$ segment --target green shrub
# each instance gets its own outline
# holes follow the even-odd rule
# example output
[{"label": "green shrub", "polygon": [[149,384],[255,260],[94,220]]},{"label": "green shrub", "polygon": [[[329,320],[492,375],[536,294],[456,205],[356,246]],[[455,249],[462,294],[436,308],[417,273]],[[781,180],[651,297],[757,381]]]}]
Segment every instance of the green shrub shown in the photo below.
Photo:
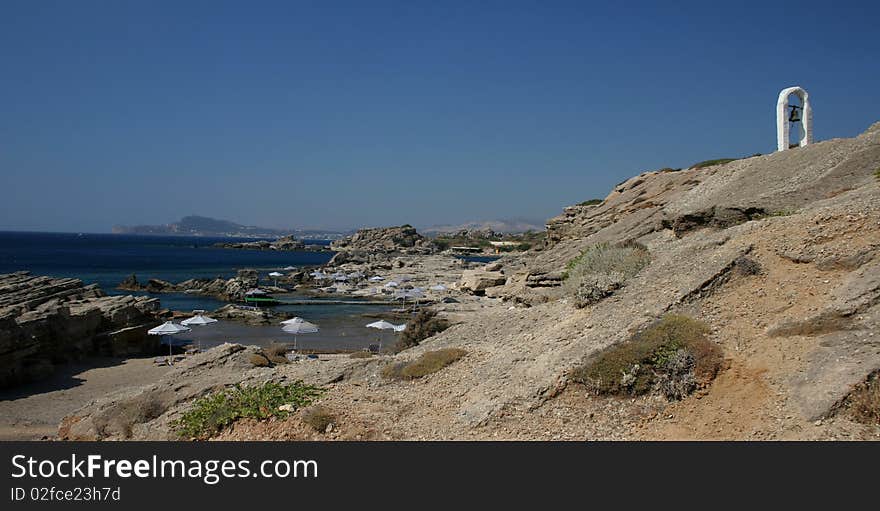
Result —
[{"label": "green shrub", "polygon": [[328,426],[336,422],[336,417],[331,410],[322,405],[314,405],[303,410],[301,418],[303,422],[311,427],[317,432],[325,432]]},{"label": "green shrub", "polygon": [[[188,411],[171,425],[182,438],[206,439],[216,434],[236,421],[243,418],[251,418],[261,420],[271,417],[286,418],[291,411],[308,405],[323,393],[323,389],[298,381],[291,384],[267,383],[257,386],[246,386],[238,385],[209,395],[196,400]],[[291,410],[278,410],[281,405],[291,405]]]},{"label": "green shrub", "polygon": [[669,399],[681,399],[700,385],[707,383],[715,377],[721,366],[722,356],[720,347],[708,340],[709,327],[702,322],[683,315],[670,314],[623,342],[613,346],[592,357],[583,365],[572,372],[571,380],[585,385],[598,394],[625,395],[642,395],[656,388]]},{"label": "green shrub", "polygon": [[418,358],[411,362],[402,362],[386,365],[381,372],[382,376],[387,379],[404,380],[410,380],[422,377],[436,372],[465,356],[467,352],[465,350],[456,348],[448,348],[424,353]]},{"label": "green shrub", "polygon": [[407,324],[406,328],[393,348],[394,352],[396,353],[415,346],[424,340],[443,331],[449,327],[448,321],[443,318],[437,316],[435,311],[428,309],[424,309],[417,313]]},{"label": "green shrub", "polygon": [[874,177],[878,180],[880,180],[880,168],[879,168],[874,171]]},{"label": "green shrub", "polygon": [[696,169],[717,165],[725,164],[737,160],[736,158],[723,158],[719,159],[716,159],[699,162],[691,166],[691,168]]},{"label": "green shrub", "polygon": [[597,205],[602,203],[604,201],[601,199],[590,199],[585,201],[584,201],[577,204],[579,206],[584,206]]},{"label": "green shrub", "polygon": [[635,275],[650,262],[650,255],[644,246],[634,243],[615,245],[603,243],[590,247],[568,263],[564,278],[563,289],[565,293],[573,298],[576,306],[581,308],[600,300],[622,286],[625,280]]}]

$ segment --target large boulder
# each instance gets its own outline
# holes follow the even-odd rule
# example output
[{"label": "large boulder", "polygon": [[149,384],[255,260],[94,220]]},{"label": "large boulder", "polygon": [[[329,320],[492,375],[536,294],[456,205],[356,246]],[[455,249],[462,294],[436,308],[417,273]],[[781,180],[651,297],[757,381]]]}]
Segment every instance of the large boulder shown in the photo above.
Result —
[{"label": "large boulder", "polygon": [[465,270],[462,275],[459,285],[459,289],[470,292],[474,294],[483,294],[487,288],[504,285],[507,279],[504,274],[498,271],[488,271],[481,269]]}]

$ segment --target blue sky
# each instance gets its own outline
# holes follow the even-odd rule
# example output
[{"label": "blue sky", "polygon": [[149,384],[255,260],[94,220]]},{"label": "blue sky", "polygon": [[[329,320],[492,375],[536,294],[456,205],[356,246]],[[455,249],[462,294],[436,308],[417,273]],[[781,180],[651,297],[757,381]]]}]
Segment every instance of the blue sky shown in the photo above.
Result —
[{"label": "blue sky", "polygon": [[167,223],[192,213],[270,227],[348,228],[406,223],[418,226],[500,218],[547,219],[569,204],[605,195],[613,185],[641,171],[669,166],[682,167],[704,159],[771,152],[775,146],[774,105],[779,89],[800,84],[811,94],[817,140],[856,135],[880,118],[872,91],[880,90],[877,26],[880,2],[781,2],[725,3],[724,9],[707,2],[469,2],[251,2],[3,1],[0,5],[0,173],[0,230],[108,231],[113,224]]}]

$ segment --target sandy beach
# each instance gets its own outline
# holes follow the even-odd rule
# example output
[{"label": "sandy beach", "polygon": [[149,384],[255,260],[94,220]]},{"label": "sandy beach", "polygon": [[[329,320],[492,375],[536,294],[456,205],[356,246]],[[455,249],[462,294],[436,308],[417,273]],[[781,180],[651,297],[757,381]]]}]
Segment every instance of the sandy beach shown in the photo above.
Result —
[{"label": "sandy beach", "polygon": [[53,439],[56,435],[58,426],[62,418],[95,399],[122,388],[140,386],[154,381],[171,368],[164,366],[158,366],[153,363],[153,357],[140,358],[96,358],[62,367],[51,379],[0,391],[0,441]]}]

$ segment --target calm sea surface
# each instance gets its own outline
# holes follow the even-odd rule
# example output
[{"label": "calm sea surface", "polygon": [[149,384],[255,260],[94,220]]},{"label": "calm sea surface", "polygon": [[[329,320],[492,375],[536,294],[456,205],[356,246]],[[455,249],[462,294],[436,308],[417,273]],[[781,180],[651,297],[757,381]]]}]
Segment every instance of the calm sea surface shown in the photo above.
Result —
[{"label": "calm sea surface", "polygon": [[[214,243],[233,240],[228,238],[146,236],[98,234],[0,232],[0,273],[27,270],[36,275],[79,278],[86,283],[96,283],[108,294],[147,294],[116,291],[115,287],[133,272],[141,282],[154,278],[177,282],[192,278],[230,278],[238,269],[251,268],[260,270],[262,282],[272,282],[267,273],[289,266],[321,265],[329,261],[334,253],[305,251],[299,252],[219,249],[211,247]],[[329,305],[279,306],[279,310],[291,312],[321,326],[321,332],[298,337],[297,343],[303,348],[358,348],[376,341],[376,331],[363,327],[372,320],[362,315],[387,311],[387,307],[368,305]],[[181,335],[180,340],[202,342],[204,346],[229,341],[263,344],[274,342],[292,342],[290,336],[280,331],[280,327],[253,327],[225,322],[205,327],[196,328],[190,333]],[[183,294],[157,294],[163,307],[184,311],[196,309],[213,310],[225,304],[214,299]]]}]

